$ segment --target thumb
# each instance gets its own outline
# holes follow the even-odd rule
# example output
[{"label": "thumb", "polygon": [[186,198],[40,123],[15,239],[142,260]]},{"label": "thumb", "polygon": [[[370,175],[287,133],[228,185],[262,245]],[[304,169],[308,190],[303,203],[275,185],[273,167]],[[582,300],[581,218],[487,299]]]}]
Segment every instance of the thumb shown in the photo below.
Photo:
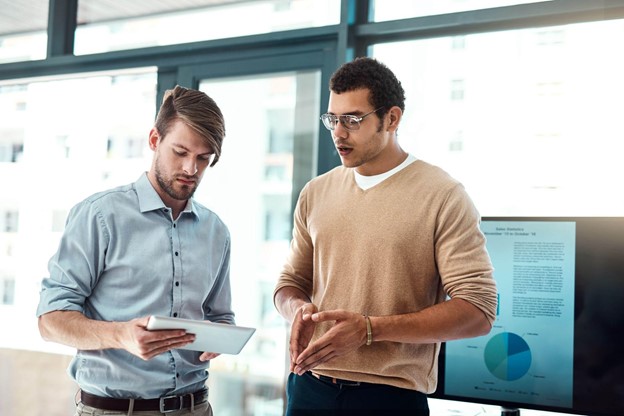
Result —
[{"label": "thumb", "polygon": [[150,316],[143,316],[145,317],[136,318],[134,321],[138,326],[147,327],[148,321],[149,323]]},{"label": "thumb", "polygon": [[315,305],[311,303],[306,303],[308,304],[304,304],[301,308],[301,316],[303,320],[307,320],[310,319],[311,315],[317,312],[316,306]]}]

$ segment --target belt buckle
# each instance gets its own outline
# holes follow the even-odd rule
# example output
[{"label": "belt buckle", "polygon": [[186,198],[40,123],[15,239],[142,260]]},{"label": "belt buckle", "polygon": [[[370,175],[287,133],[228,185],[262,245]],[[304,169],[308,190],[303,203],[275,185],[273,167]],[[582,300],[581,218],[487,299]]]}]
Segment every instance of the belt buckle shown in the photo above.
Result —
[{"label": "belt buckle", "polygon": [[[173,395],[169,396],[163,397],[159,399],[159,411],[162,413],[168,413],[181,410],[183,409],[183,398],[175,395]],[[179,408],[175,409],[168,409],[170,410],[165,409],[165,401],[171,399],[178,399],[179,401]]]}]

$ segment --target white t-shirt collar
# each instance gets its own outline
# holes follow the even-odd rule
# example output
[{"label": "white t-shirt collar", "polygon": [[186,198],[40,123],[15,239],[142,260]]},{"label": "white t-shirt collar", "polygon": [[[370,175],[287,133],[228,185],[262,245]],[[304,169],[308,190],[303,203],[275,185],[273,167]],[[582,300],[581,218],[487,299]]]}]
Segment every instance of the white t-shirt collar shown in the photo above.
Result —
[{"label": "white t-shirt collar", "polygon": [[400,171],[418,159],[410,153],[408,156],[401,164],[390,170],[386,172],[376,175],[369,176],[365,176],[360,174],[354,169],[354,177],[357,184],[361,189],[366,190],[380,183],[391,176]]}]

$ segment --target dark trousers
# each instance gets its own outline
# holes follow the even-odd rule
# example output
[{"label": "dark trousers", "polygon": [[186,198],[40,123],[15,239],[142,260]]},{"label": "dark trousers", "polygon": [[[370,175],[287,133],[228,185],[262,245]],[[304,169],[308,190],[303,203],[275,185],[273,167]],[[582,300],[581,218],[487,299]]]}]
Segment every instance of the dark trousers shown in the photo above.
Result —
[{"label": "dark trousers", "polygon": [[381,415],[404,416],[429,416],[427,397],[424,393],[381,384],[361,383],[357,385],[342,384],[339,379],[337,383],[324,379],[319,379],[308,372],[301,376],[291,373],[288,378],[287,389],[287,401],[286,416],[365,416]]}]

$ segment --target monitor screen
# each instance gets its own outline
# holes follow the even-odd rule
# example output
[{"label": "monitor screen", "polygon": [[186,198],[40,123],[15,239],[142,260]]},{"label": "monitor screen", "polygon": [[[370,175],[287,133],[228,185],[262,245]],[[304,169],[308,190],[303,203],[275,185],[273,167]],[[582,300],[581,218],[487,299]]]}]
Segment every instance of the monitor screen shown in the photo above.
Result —
[{"label": "monitor screen", "polygon": [[493,265],[499,300],[496,318],[491,332],[485,336],[444,343],[440,356],[438,389],[431,397],[499,405],[506,408],[525,408],[575,414],[619,416],[624,415],[624,349],[620,345],[620,335],[624,328],[624,218],[586,217],[569,218],[499,217],[483,217],[481,226]]}]

